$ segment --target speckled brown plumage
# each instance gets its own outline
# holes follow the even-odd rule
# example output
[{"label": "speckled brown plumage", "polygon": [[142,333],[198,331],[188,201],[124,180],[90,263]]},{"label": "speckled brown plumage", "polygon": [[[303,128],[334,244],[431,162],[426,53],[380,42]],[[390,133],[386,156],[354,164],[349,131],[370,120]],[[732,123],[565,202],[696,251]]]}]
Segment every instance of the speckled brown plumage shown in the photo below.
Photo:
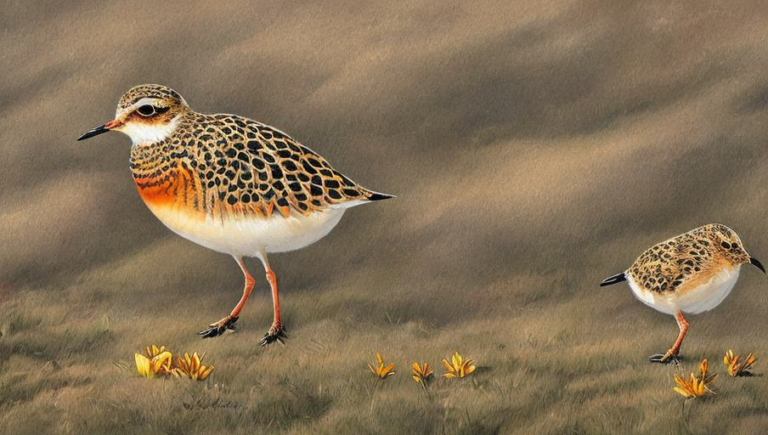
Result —
[{"label": "speckled brown plumage", "polygon": [[351,201],[374,199],[377,194],[360,186],[336,170],[322,157],[282,132],[269,126],[241,116],[225,114],[209,115],[197,113],[187,107],[182,98],[173,90],[155,87],[147,89],[132,89],[120,101],[118,111],[149,95],[155,98],[168,98],[180,103],[178,112],[176,133],[160,142],[132,147],[131,155],[131,169],[138,188],[145,200],[176,203],[181,206],[215,217],[228,214],[270,216],[276,209],[285,218],[294,212],[306,215],[314,211]]},{"label": "speckled brown plumage", "polygon": [[688,282],[719,271],[723,267],[745,263],[749,263],[750,259],[741,241],[734,231],[724,225],[718,224],[710,224],[690,231],[653,246],[644,252],[632,265],[626,273],[632,277],[636,283],[644,289],[658,294],[673,293],[685,287]]}]

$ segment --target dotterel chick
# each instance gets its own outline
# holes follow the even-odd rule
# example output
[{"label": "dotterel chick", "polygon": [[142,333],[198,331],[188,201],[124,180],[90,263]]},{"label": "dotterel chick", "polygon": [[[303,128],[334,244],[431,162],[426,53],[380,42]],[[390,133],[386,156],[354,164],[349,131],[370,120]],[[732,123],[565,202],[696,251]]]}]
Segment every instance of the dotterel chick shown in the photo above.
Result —
[{"label": "dotterel chick", "polygon": [[649,361],[664,363],[676,361],[689,325],[683,314],[696,314],[716,308],[729,294],[737,281],[742,264],[753,264],[765,273],[765,269],[761,263],[747,253],[739,237],[732,229],[720,224],[710,224],[690,231],[656,245],[645,251],[626,271],[605,279],[599,286],[606,286],[627,281],[635,296],[642,302],[658,311],[675,316],[680,330],[677,340],[666,353],[651,356]]}]

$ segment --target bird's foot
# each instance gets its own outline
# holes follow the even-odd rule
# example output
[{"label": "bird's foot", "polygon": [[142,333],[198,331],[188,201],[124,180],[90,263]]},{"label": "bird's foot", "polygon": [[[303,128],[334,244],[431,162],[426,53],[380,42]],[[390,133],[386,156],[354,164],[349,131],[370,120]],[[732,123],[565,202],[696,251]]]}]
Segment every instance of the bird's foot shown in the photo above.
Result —
[{"label": "bird's foot", "polygon": [[655,363],[660,363],[665,364],[674,363],[675,365],[679,365],[681,359],[677,352],[672,352],[671,350],[663,354],[654,354],[649,357],[649,361]]},{"label": "bird's foot", "polygon": [[198,332],[198,334],[203,338],[211,338],[216,337],[223,334],[228,330],[235,330],[235,324],[239,317],[228,316],[215,323],[210,324],[208,329]]},{"label": "bird's foot", "polygon": [[285,332],[285,328],[280,324],[275,325],[273,324],[269,331],[265,335],[260,343],[263,347],[276,341],[284,345],[285,341],[288,337]]}]

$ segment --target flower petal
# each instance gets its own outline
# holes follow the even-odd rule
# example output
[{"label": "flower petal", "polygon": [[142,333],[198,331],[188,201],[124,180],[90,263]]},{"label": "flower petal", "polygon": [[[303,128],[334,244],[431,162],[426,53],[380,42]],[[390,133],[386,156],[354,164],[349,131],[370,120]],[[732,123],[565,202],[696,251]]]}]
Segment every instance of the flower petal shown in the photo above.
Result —
[{"label": "flower petal", "polygon": [[213,366],[208,366],[210,367],[205,368],[202,373],[200,377],[201,380],[205,380],[210,374],[212,372],[214,368]]},{"label": "flower petal", "polygon": [[390,373],[390,371],[394,368],[395,364],[393,363],[389,363],[383,371],[384,374]]},{"label": "flower petal", "polygon": [[147,378],[151,378],[153,374],[150,368],[150,360],[145,356],[135,352],[135,361],[138,373],[140,375]]}]

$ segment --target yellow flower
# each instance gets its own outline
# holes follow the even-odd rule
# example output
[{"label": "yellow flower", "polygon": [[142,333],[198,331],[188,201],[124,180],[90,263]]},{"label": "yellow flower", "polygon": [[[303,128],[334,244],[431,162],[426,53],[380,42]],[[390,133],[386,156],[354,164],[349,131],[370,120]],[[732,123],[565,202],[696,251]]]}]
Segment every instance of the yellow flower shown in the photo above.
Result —
[{"label": "yellow flower", "polygon": [[429,382],[431,377],[433,377],[433,369],[429,365],[427,361],[423,362],[423,366],[419,366],[418,362],[414,362],[412,366],[412,378],[415,382],[419,383],[423,386],[426,387]]},{"label": "yellow flower", "polygon": [[160,346],[158,349],[158,346],[154,345],[145,347],[145,352],[148,358],[151,359],[164,352],[166,348],[164,347],[166,346]]},{"label": "yellow flower", "polygon": [[463,378],[474,372],[476,368],[472,360],[464,360],[458,352],[455,352],[451,358],[450,364],[447,359],[443,359],[442,362],[448,372],[442,375],[446,378]]},{"label": "yellow flower", "polygon": [[191,356],[188,354],[184,354],[184,358],[178,357],[175,365],[171,352],[165,350],[165,346],[159,346],[154,345],[145,347],[146,356],[139,353],[135,353],[135,358],[137,370],[140,375],[147,378],[152,378],[158,375],[181,377],[199,380],[203,380],[207,378],[213,369],[213,366],[207,367],[202,364],[202,357],[195,353]]},{"label": "yellow flower", "polygon": [[139,353],[135,353],[135,359],[137,370],[140,376],[147,378],[152,378],[158,374],[169,374],[171,370],[172,360],[172,353],[165,351],[160,351],[150,358],[149,358]]},{"label": "yellow flower", "polygon": [[757,360],[757,358],[752,353],[748,354],[744,362],[740,363],[740,355],[734,355],[733,351],[729,350],[726,354],[723,360],[724,363],[727,367],[728,373],[731,377],[748,376],[752,376],[751,369]]},{"label": "yellow flower", "polygon": [[704,397],[707,393],[716,394],[711,390],[710,386],[714,381],[718,374],[707,376],[708,363],[705,358],[700,365],[700,372],[698,376],[693,373],[690,374],[690,380],[683,379],[679,375],[675,374],[674,379],[678,386],[674,387],[674,390],[686,398]]},{"label": "yellow flower", "polygon": [[206,366],[202,365],[203,356],[199,356],[196,352],[191,356],[187,353],[184,354],[184,358],[177,357],[177,362],[175,367],[173,368],[172,373],[175,377],[183,377],[195,380],[205,380],[210,374],[214,368],[213,366]]},{"label": "yellow flower", "polygon": [[368,366],[369,370],[381,380],[385,379],[395,374],[393,370],[394,366],[394,363],[390,363],[385,366],[385,363],[382,357],[379,353],[376,353],[376,359],[377,361],[376,368],[369,363]]}]

